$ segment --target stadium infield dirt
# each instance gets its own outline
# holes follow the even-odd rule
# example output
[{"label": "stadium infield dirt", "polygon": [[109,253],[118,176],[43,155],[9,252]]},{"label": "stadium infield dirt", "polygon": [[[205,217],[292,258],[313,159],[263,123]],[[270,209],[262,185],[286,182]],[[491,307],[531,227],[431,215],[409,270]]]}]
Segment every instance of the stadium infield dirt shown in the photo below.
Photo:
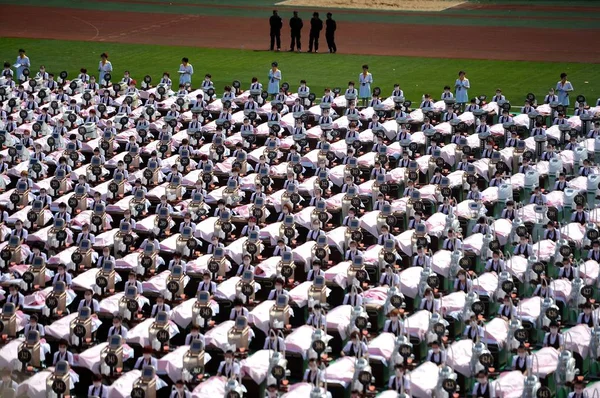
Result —
[{"label": "stadium infield dirt", "polygon": [[[486,7],[470,3],[468,8],[460,5],[446,8],[453,11],[449,13],[429,11],[422,11],[395,9],[378,10],[374,8],[360,9],[330,7],[325,5],[320,7],[300,6],[302,7],[278,4],[277,8],[284,17],[287,11],[288,15],[292,10],[299,9],[303,11],[309,10],[326,11],[333,10],[338,18],[342,16],[344,20],[348,19],[354,22],[360,22],[363,15],[380,15],[384,12],[386,16],[398,17],[398,23],[402,23],[403,18],[420,17],[459,19],[465,21],[465,25],[469,25],[469,18],[480,19],[486,17],[485,12]],[[600,21],[600,6],[595,10],[586,10],[590,7],[577,8],[577,12],[584,13],[580,15],[545,15],[531,14],[529,6],[515,11],[524,11],[525,14],[514,15],[515,8],[489,8],[490,10],[507,12],[504,14],[495,12],[493,16],[494,20],[513,20],[517,18],[521,20],[528,20],[539,25],[543,23],[550,24],[558,19],[562,21]],[[151,8],[156,6],[175,7],[181,6],[200,11],[207,8],[206,4],[164,0],[110,0],[111,4],[130,4],[136,6],[149,6],[148,12],[155,12]],[[255,17],[259,14],[268,16],[274,7],[257,5],[243,5],[223,3],[217,5],[209,3],[208,7],[215,7],[226,11],[246,10],[249,14],[244,18]],[[88,0],[90,2],[101,3],[105,0]],[[563,8],[563,10],[573,11],[573,8]],[[557,12],[553,9],[548,12]],[[540,9],[545,12],[549,10]]]},{"label": "stadium infield dirt", "polygon": [[541,12],[558,12],[556,13],[575,11],[579,12],[600,13],[600,6],[586,6],[576,5],[578,6],[562,5],[536,4],[486,4],[469,2],[465,2],[452,8],[456,10],[460,9],[465,10],[495,10]]},{"label": "stadium infield dirt", "polygon": [[[560,29],[424,25],[357,23],[340,23],[335,36],[340,53],[375,55],[410,56],[443,58],[600,63],[600,47],[589,46],[589,41],[581,38],[599,37],[600,29],[580,29],[566,30]],[[5,19],[0,26],[0,37],[11,37],[139,44],[176,45],[182,46],[263,50],[268,47],[269,31],[267,18],[239,18],[132,12],[115,12],[62,8],[7,5],[3,7],[4,14],[15,17]],[[289,33],[285,27],[282,33],[282,50],[286,50],[289,42]],[[308,44],[308,30],[303,31],[303,44]],[[323,33],[321,49],[326,46]]]}]

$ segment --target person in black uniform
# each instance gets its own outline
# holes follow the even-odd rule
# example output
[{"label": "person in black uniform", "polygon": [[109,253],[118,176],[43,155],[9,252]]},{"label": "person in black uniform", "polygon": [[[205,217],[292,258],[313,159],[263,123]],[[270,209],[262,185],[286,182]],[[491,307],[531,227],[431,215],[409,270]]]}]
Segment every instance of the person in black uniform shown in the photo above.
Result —
[{"label": "person in black uniform", "polygon": [[10,369],[5,369],[3,370],[2,371],[2,379],[0,383],[0,394],[2,394],[4,390],[11,389],[12,389],[16,392],[18,387],[17,383],[12,379],[12,373]]},{"label": "person in black uniform", "polygon": [[328,47],[330,53],[336,53],[337,49],[335,42],[335,32],[337,28],[336,21],[332,19],[332,13],[327,13],[327,18],[325,23],[326,25],[326,30],[325,34]]},{"label": "person in black uniform", "polygon": [[551,332],[546,333],[543,340],[543,347],[550,347],[554,348],[558,350],[563,346],[564,340],[563,336],[559,331],[560,326],[557,321],[552,321],[549,327]]},{"label": "person in black uniform", "polygon": [[440,345],[439,341],[436,340],[431,343],[431,348],[428,352],[427,357],[427,361],[433,362],[434,363],[439,366],[443,366],[445,364],[446,358],[445,352],[440,350]]},{"label": "person in black uniform", "polygon": [[360,358],[368,356],[368,348],[366,344],[361,339],[361,337],[358,331],[354,331],[350,334],[350,338],[344,347],[341,353],[341,356],[346,356]]},{"label": "person in black uniform", "polygon": [[410,396],[410,385],[411,381],[409,377],[406,376],[404,366],[401,364],[397,364],[395,367],[395,371],[394,375],[390,377],[388,384],[388,389],[397,391],[399,393],[404,393]]},{"label": "person in black uniform", "polygon": [[588,396],[586,392],[584,391],[585,383],[580,380],[576,380],[574,384],[574,391],[569,393],[569,394],[567,398],[583,398]]},{"label": "person in black uniform", "polygon": [[495,396],[491,390],[493,386],[488,381],[488,374],[484,371],[480,371],[477,375],[477,381],[474,385],[472,393],[473,398],[474,397],[487,398],[491,398]]},{"label": "person in black uniform", "polygon": [[514,356],[512,362],[512,368],[515,370],[520,371],[525,374],[530,364],[530,359],[529,354],[525,345],[521,344],[517,350],[517,356]]},{"label": "person in black uniform", "polygon": [[309,48],[308,52],[311,53],[313,50],[313,42],[314,44],[314,48],[316,54],[318,51],[319,43],[319,39],[320,33],[323,28],[323,23],[319,16],[318,12],[314,12],[310,24],[311,24],[309,40]]},{"label": "person in black uniform", "polygon": [[470,321],[468,322],[463,334],[466,338],[470,339],[475,343],[479,341],[483,340],[485,332],[482,326],[482,321],[478,319],[476,315],[472,315]]},{"label": "person in black uniform", "polygon": [[594,327],[594,321],[592,312],[593,310],[592,305],[590,302],[586,302],[583,306],[583,310],[578,316],[577,320],[577,324],[584,324],[590,327]]},{"label": "person in black uniform", "polygon": [[102,384],[102,376],[98,374],[95,374],[92,379],[92,384],[88,388],[88,396],[92,396],[100,398],[108,398],[108,387]]},{"label": "person in black uniform", "polygon": [[273,15],[269,18],[270,28],[270,51],[274,51],[275,42],[277,46],[277,51],[280,51],[281,43],[281,31],[283,23],[281,18],[278,14],[277,10],[273,10]]},{"label": "person in black uniform", "polygon": [[301,32],[303,25],[302,19],[298,15],[298,11],[293,11],[293,17],[291,18],[289,23],[291,31],[291,39],[290,52],[293,52],[296,46],[298,52],[302,51],[301,50]]}]

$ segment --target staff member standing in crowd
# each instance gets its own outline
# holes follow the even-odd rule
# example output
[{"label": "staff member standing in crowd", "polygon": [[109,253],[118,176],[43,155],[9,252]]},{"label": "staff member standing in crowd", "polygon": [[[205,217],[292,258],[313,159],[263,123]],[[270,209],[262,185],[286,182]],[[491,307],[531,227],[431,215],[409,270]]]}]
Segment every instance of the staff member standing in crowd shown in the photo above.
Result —
[{"label": "staff member standing in crowd", "polygon": [[373,79],[372,75],[369,71],[369,67],[366,64],[362,66],[363,72],[359,76],[360,87],[359,90],[359,97],[362,101],[364,107],[370,98],[371,94],[371,84],[373,83]]},{"label": "staff member standing in crowd", "polygon": [[469,101],[468,96],[468,90],[470,87],[470,83],[466,76],[466,71],[460,71],[458,75],[458,80],[457,78],[455,82],[456,94],[455,93],[456,102],[461,105],[461,109],[464,109],[466,103]]},{"label": "staff member standing in crowd", "polygon": [[269,71],[268,76],[269,82],[267,91],[269,95],[274,96],[279,93],[279,84],[282,77],[281,71],[278,68],[278,62],[273,62]]},{"label": "staff member standing in crowd", "polygon": [[282,19],[278,14],[278,10],[273,10],[273,15],[269,18],[270,28],[270,51],[274,51],[275,42],[277,46],[277,51],[280,51],[281,43],[281,39]]},{"label": "staff member standing in crowd", "polygon": [[560,76],[560,80],[556,86],[556,91],[558,95],[558,102],[565,106],[569,106],[570,102],[569,97],[569,92],[573,91],[574,89],[571,83],[567,79],[567,74],[563,72]]},{"label": "staff member standing in crowd", "polygon": [[301,32],[303,25],[302,19],[298,16],[298,12],[294,10],[293,16],[290,20],[289,24],[291,31],[291,39],[290,52],[293,52],[296,46],[298,52],[301,52]]},{"label": "staff member standing in crowd", "polygon": [[335,42],[335,32],[337,28],[336,21],[332,19],[332,12],[327,13],[326,26],[326,30],[325,34],[329,51],[331,53],[337,53],[337,48]]},{"label": "staff member standing in crowd", "polygon": [[26,69],[30,68],[30,62],[29,58],[25,55],[25,50],[23,49],[19,49],[18,53],[19,53],[14,66],[16,69],[16,76],[18,81],[21,82],[25,81],[26,79],[23,75],[23,71]]},{"label": "staff member standing in crowd", "polygon": [[108,82],[107,83],[104,79],[106,74],[108,73],[112,73],[113,69],[112,65],[110,61],[108,61],[108,54],[106,53],[102,53],[101,56],[101,60],[99,63],[98,72],[99,70],[99,84],[102,86],[107,86]]},{"label": "staff member standing in crowd", "polygon": [[313,50],[313,42],[314,44],[314,48],[316,54],[318,51],[319,43],[319,39],[320,33],[323,28],[323,23],[319,16],[318,12],[314,12],[311,20],[311,24],[309,42],[309,48],[308,52],[311,53]]},{"label": "staff member standing in crowd", "polygon": [[179,83],[180,85],[184,85],[188,84],[191,85],[191,81],[193,73],[194,73],[193,66],[189,63],[189,59],[186,57],[184,57],[180,66],[179,69],[178,73],[180,74]]}]

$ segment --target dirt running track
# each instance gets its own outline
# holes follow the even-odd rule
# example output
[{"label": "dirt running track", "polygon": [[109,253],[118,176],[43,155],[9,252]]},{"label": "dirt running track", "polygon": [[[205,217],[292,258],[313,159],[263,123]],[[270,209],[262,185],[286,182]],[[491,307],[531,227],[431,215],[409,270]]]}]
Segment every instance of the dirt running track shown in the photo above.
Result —
[{"label": "dirt running track", "polygon": [[[590,46],[593,37],[599,37],[600,29],[588,29],[570,30],[522,28],[440,26],[382,24],[339,23],[336,40],[341,53],[452,58],[600,63],[600,46]],[[13,16],[0,23],[0,37],[14,37],[148,44],[263,50],[268,47],[268,20],[252,18],[222,18],[193,15],[90,11],[47,7],[7,6],[2,7],[3,14]],[[282,49],[286,49],[289,42],[289,32],[282,32]],[[302,41],[307,44],[307,28]],[[321,46],[325,47],[324,34]]]}]

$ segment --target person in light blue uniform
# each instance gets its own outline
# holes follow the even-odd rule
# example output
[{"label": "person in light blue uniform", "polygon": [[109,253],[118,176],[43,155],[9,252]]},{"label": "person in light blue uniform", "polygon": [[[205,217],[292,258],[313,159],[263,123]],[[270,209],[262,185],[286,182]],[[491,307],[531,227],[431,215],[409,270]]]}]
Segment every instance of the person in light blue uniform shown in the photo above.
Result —
[{"label": "person in light blue uniform", "polygon": [[570,103],[569,98],[569,92],[573,91],[574,89],[571,83],[567,79],[567,74],[563,72],[560,76],[561,80],[557,83],[556,87],[556,91],[558,95],[558,102],[563,105],[567,107]]},{"label": "person in light blue uniform", "polygon": [[281,72],[278,68],[278,63],[273,61],[272,67],[269,71],[268,78],[269,78],[269,82],[267,90],[269,95],[276,96],[279,92],[279,85],[282,78]]},{"label": "person in light blue uniform", "polygon": [[193,66],[189,63],[189,59],[186,57],[184,57],[180,66],[179,69],[178,73],[180,74],[179,80],[179,84],[182,85],[191,85],[192,78],[193,72],[194,74]]},{"label": "person in light blue uniform", "polygon": [[362,99],[363,106],[366,106],[367,101],[371,98],[371,83],[373,83],[373,79],[372,74],[368,71],[369,67],[366,64],[362,66],[363,72],[359,76],[359,98]]},{"label": "person in light blue uniform", "polygon": [[106,53],[102,53],[101,56],[101,60],[99,63],[98,72],[99,70],[99,82],[101,86],[106,86],[108,82],[105,82],[104,78],[107,73],[112,73],[113,69],[112,65],[110,61],[108,61],[108,54]]},{"label": "person in light blue uniform", "polygon": [[30,61],[28,57],[26,56],[25,51],[24,49],[19,49],[19,54],[15,63],[16,73],[17,80],[22,81],[26,80],[24,76],[23,77],[23,72],[26,68],[30,68]]},{"label": "person in light blue uniform", "polygon": [[459,76],[455,83],[456,92],[455,95],[456,102],[462,106],[460,107],[464,107],[467,102],[469,102],[468,95],[468,90],[470,87],[470,83],[466,76],[465,71],[460,71],[458,75]]}]

